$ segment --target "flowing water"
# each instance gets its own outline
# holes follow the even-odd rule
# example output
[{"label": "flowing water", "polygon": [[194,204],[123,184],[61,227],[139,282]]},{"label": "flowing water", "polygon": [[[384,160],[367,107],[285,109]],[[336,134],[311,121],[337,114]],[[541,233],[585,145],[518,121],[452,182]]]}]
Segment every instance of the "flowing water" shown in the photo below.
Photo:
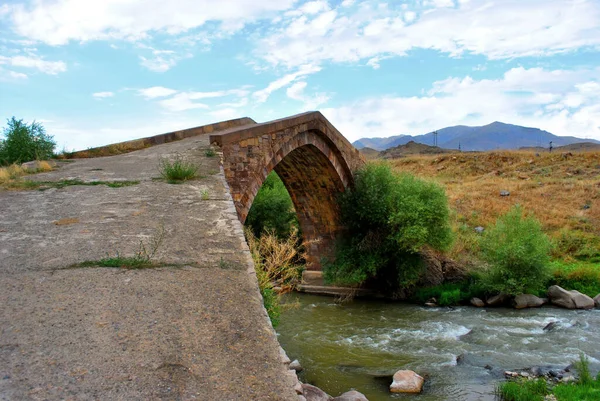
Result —
[{"label": "flowing water", "polygon": [[[576,311],[547,307],[536,309],[517,310],[506,308],[477,308],[471,307],[431,308],[408,304],[369,300],[356,300],[342,305],[334,303],[334,298],[294,293],[286,296],[285,302],[297,303],[297,307],[286,310],[277,329],[280,343],[292,359],[299,359],[305,370],[299,375],[302,381],[314,384],[334,396],[353,388],[365,394],[370,401],[403,399],[422,400],[494,400],[494,385],[503,378],[503,371],[536,366],[549,366],[564,368],[579,357],[582,352],[588,356],[594,374],[600,362],[600,310]],[[390,376],[398,369],[410,369],[428,377],[423,393],[416,396],[390,394],[388,388],[391,381]],[[550,322],[556,322],[552,330],[543,330]]]}]

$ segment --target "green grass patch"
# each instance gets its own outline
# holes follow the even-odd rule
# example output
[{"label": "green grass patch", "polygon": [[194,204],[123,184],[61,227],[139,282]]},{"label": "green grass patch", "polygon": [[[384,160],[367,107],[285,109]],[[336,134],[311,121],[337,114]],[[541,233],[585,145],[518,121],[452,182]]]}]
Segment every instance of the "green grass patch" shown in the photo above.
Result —
[{"label": "green grass patch", "polygon": [[598,379],[588,384],[573,383],[569,384],[560,384],[553,388],[553,393],[559,401],[595,401],[600,400],[600,380]]},{"label": "green grass patch", "polygon": [[216,153],[212,148],[210,148],[205,151],[205,156],[208,157],[213,157],[217,154]]},{"label": "green grass patch", "polygon": [[431,298],[435,298],[440,306],[447,306],[456,305],[469,302],[471,298],[476,297],[484,299],[486,294],[479,276],[472,274],[463,281],[452,283],[444,283],[440,285],[427,287],[418,288],[412,298],[412,300],[422,304],[426,302]]},{"label": "green grass patch", "polygon": [[272,288],[265,287],[267,288],[261,288],[260,292],[263,298],[263,303],[266,310],[273,326],[273,327],[277,327],[280,321],[281,307],[278,295]]},{"label": "green grass patch", "polygon": [[113,257],[107,257],[99,260],[93,261],[87,261],[77,264],[76,267],[109,267],[131,269],[142,269],[154,267],[158,266],[150,260],[146,258],[137,256],[129,257],[124,257],[117,255]]},{"label": "green grass patch", "polygon": [[42,181],[20,180],[14,180],[5,185],[6,188],[11,189],[33,189],[46,190],[52,188],[60,189],[69,186],[92,186],[105,185],[112,188],[119,188],[131,186],[139,184],[139,181],[91,181],[87,182],[79,179],[67,179],[69,180],[53,181]]},{"label": "green grass patch", "polygon": [[589,296],[593,297],[600,293],[600,265],[596,263],[586,262],[570,262],[554,261],[550,264],[552,272],[552,276],[549,285],[558,285],[568,290],[576,290]]},{"label": "green grass patch", "polygon": [[162,159],[159,166],[159,170],[162,178],[166,180],[168,183],[175,184],[181,183],[197,177],[199,167],[194,163],[184,160],[181,156],[177,156],[174,160]]},{"label": "green grass patch", "polygon": [[550,393],[545,379],[541,378],[540,379],[532,380],[522,379],[515,381],[509,381],[501,383],[497,386],[496,393],[503,401],[543,401],[544,397]]},{"label": "green grass patch", "polygon": [[585,401],[600,400],[600,372],[594,381],[589,370],[589,362],[586,357],[582,354],[579,361],[575,363],[576,368],[579,374],[579,380],[575,383],[560,383],[551,388],[544,378],[540,378],[533,380],[529,380],[522,378],[515,381],[509,381],[501,383],[497,386],[496,391],[497,396],[502,400],[507,401],[543,401],[545,396],[552,393],[558,401]]}]

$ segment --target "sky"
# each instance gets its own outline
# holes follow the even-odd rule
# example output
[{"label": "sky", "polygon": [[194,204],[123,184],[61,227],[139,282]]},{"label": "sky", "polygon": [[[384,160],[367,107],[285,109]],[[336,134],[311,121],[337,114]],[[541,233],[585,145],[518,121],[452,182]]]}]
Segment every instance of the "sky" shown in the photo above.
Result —
[{"label": "sky", "polygon": [[452,125],[484,125],[496,121],[540,128],[555,134],[600,139],[600,0],[319,0],[313,1],[275,0],[0,0],[0,121],[13,117],[41,122],[63,150],[77,150],[245,116],[261,122],[318,109],[351,141],[364,137],[382,137],[405,134],[418,135]]}]

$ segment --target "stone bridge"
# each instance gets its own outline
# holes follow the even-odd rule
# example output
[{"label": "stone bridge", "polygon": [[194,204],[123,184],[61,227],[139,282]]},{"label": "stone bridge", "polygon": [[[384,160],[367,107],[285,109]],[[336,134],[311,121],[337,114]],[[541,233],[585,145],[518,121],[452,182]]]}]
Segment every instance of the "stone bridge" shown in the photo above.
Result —
[{"label": "stone bridge", "polygon": [[257,193],[269,173],[274,169],[285,185],[292,199],[307,247],[307,270],[320,270],[321,266],[320,262],[321,258],[330,254],[339,229],[338,220],[338,210],[335,199],[337,194],[344,191],[353,181],[353,172],[365,162],[362,156],[320,112],[309,112],[278,120],[259,124],[249,124],[220,131],[211,135],[210,142],[219,146],[223,150],[222,162],[225,175],[240,221],[244,223]]}]

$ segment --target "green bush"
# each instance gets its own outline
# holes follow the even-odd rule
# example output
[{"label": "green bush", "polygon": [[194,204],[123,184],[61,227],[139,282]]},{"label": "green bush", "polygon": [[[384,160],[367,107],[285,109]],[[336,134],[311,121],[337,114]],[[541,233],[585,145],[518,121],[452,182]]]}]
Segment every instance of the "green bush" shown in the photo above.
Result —
[{"label": "green bush", "polygon": [[339,200],[341,224],[346,228],[344,238],[337,244],[335,261],[324,263],[324,277],[329,282],[350,285],[361,284],[370,280],[382,290],[395,291],[413,286],[419,279],[424,266],[418,253],[422,248],[446,249],[451,243],[452,237],[449,221],[449,211],[445,191],[437,184],[418,179],[410,175],[394,173],[387,164],[368,164],[356,173],[354,186],[341,195]]},{"label": "green bush", "polygon": [[292,201],[288,192],[279,176],[273,170],[267,177],[255,198],[248,214],[245,225],[250,228],[255,236],[260,237],[264,231],[274,231],[279,238],[285,238],[289,236],[293,228],[298,229],[299,225]]},{"label": "green bush", "polygon": [[184,160],[182,156],[177,155],[174,160],[164,159],[160,160],[159,170],[162,177],[169,183],[180,183],[195,178],[197,175],[199,167],[192,162]]},{"label": "green bush", "polygon": [[516,206],[497,220],[495,226],[488,230],[482,238],[481,247],[482,258],[490,264],[491,268],[484,280],[490,291],[504,293],[510,295],[517,295],[529,291],[535,291],[546,284],[550,274],[548,265],[551,246],[550,240],[542,231],[540,223],[533,217],[524,215],[520,206]]},{"label": "green bush", "polygon": [[34,160],[42,160],[52,158],[56,144],[52,136],[46,134],[44,127],[35,121],[28,125],[22,121],[13,117],[8,120],[7,127],[3,129],[4,140],[0,140],[0,164],[5,165],[16,163],[22,163]]},{"label": "green bush", "polygon": [[438,302],[440,306],[449,306],[459,304],[462,298],[461,290],[459,289],[453,289],[455,290],[446,291],[442,291],[440,295],[439,300]]}]

